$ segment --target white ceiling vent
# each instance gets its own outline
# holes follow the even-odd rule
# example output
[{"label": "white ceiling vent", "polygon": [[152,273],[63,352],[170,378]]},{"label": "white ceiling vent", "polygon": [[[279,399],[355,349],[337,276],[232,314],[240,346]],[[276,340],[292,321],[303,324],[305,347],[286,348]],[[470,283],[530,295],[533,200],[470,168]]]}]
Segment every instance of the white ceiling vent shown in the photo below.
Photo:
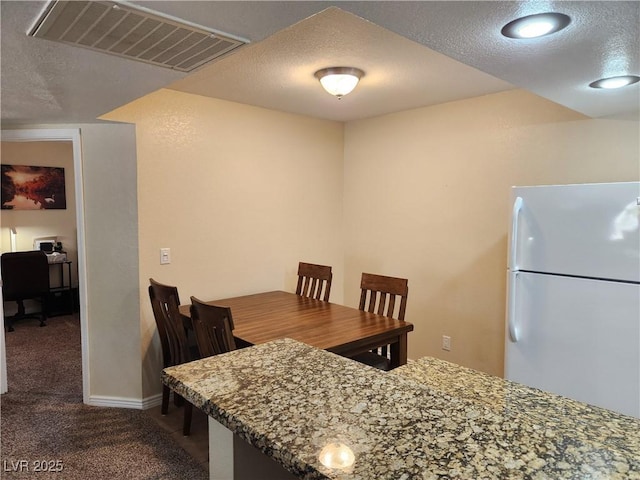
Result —
[{"label": "white ceiling vent", "polygon": [[100,1],[72,1],[54,1],[50,3],[28,35],[65,43],[185,72],[189,72],[202,65],[213,60],[246,43],[242,40],[232,38],[204,28],[165,17],[118,2]]}]

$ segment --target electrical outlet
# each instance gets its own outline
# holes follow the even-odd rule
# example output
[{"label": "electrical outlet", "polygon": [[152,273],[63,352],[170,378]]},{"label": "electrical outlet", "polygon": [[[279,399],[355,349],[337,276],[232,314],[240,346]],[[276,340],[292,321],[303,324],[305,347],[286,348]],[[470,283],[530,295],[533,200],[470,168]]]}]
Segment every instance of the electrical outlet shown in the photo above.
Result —
[{"label": "electrical outlet", "polygon": [[443,335],[442,338],[442,349],[446,351],[450,351],[451,349],[451,337],[449,336]]},{"label": "electrical outlet", "polygon": [[171,263],[171,259],[170,248],[161,248],[160,251],[160,264],[162,265]]}]

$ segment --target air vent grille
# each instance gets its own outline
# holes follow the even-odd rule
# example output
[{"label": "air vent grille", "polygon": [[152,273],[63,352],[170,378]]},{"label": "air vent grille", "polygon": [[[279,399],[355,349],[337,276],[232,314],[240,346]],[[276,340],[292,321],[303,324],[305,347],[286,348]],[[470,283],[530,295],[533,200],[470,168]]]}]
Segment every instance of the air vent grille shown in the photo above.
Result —
[{"label": "air vent grille", "polygon": [[74,1],[52,1],[28,35],[61,42],[185,72],[189,72],[219,57],[244,44],[246,42],[140,10],[119,3],[104,1]]}]

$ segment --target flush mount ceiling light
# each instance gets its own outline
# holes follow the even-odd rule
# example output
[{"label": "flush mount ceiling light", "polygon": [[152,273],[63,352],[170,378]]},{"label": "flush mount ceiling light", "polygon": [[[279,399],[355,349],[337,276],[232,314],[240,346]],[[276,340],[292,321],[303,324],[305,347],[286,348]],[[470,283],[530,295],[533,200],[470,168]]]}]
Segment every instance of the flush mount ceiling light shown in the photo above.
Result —
[{"label": "flush mount ceiling light", "polygon": [[519,18],[508,23],[502,28],[501,33],[506,37],[518,39],[526,39],[535,38],[554,33],[568,26],[571,20],[567,15],[559,13],[552,12],[531,15]]},{"label": "flush mount ceiling light", "polygon": [[314,75],[320,82],[324,89],[329,93],[341,99],[341,97],[348,94],[355,88],[359,81],[364,75],[363,71],[357,68],[351,67],[329,67],[317,71]]},{"label": "flush mount ceiling light", "polygon": [[589,86],[593,88],[606,89],[615,89],[619,88],[636,83],[640,81],[640,77],[633,75],[626,75],[624,76],[618,76],[600,79],[589,84]]}]

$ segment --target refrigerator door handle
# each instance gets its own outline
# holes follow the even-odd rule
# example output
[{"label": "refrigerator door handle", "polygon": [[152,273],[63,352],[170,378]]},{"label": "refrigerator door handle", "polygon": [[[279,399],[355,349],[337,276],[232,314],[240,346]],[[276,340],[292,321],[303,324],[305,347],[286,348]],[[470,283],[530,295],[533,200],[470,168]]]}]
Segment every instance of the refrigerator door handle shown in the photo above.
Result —
[{"label": "refrigerator door handle", "polygon": [[516,296],[518,271],[511,271],[509,277],[509,288],[507,312],[507,325],[510,339],[513,343],[517,343],[519,339],[518,329],[515,324],[516,314],[515,310],[516,308]]},{"label": "refrigerator door handle", "polygon": [[517,263],[517,247],[518,243],[519,221],[520,212],[521,212],[523,204],[523,198],[518,196],[515,200],[513,205],[512,216],[512,226],[510,242],[510,246],[509,267],[511,270],[515,270],[518,268]]}]

